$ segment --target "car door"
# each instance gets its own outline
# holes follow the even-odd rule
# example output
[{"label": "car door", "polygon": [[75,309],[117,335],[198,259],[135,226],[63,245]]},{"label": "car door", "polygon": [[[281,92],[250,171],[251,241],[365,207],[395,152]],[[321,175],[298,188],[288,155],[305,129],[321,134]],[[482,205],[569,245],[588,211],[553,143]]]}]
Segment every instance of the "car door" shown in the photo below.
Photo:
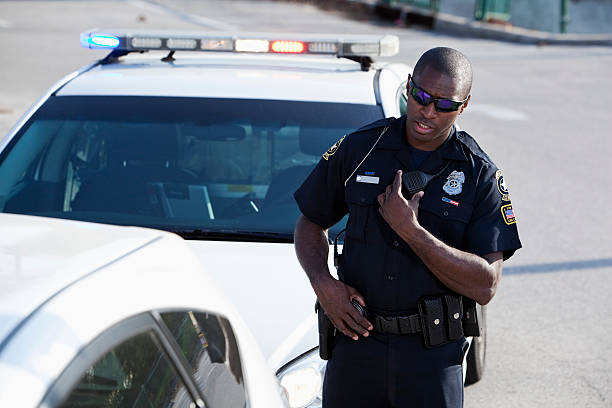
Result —
[{"label": "car door", "polygon": [[185,407],[246,406],[247,402],[241,363],[236,340],[228,320],[215,314],[185,310],[153,311],[128,318],[105,331],[83,349],[57,379],[44,398],[41,406],[81,407],[86,406],[138,407],[164,406]]}]

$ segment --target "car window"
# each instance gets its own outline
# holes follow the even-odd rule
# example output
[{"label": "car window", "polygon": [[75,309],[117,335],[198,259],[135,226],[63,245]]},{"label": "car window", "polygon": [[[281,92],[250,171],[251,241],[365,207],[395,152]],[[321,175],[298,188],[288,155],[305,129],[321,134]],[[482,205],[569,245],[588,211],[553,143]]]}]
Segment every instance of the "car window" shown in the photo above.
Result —
[{"label": "car window", "polygon": [[167,325],[192,368],[193,374],[208,404],[220,407],[245,407],[246,399],[241,363],[237,344],[231,327],[227,319],[212,314],[187,312],[167,312],[161,314],[162,320]]},{"label": "car window", "polygon": [[292,195],[320,159],[322,154],[346,133],[384,116],[380,106],[342,103],[198,98],[84,96],[63,96],[50,98],[0,156],[0,207],[1,211],[128,225],[150,226],[175,231],[198,229],[216,231],[263,231],[291,237],[299,211]]},{"label": "car window", "polygon": [[86,406],[99,407],[166,407],[170,406],[181,407],[189,407],[192,400],[170,361],[159,345],[153,332],[145,332],[131,338],[115,347],[87,369],[78,383],[70,392],[62,407],[82,407]]}]

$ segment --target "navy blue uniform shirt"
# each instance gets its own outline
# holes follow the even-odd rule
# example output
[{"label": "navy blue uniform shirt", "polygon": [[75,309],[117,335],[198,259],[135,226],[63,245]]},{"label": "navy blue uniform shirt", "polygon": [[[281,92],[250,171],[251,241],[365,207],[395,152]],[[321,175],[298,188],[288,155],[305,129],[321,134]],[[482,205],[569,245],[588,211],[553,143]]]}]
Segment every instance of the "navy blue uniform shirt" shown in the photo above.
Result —
[{"label": "navy blue uniform shirt", "polygon": [[[414,170],[410,149],[405,137],[406,116],[397,119],[389,118],[372,123],[347,136],[329,150],[294,195],[300,209],[305,217],[325,229],[335,225],[348,211],[349,215],[343,253],[342,273],[344,282],[354,287],[364,295],[369,310],[382,314],[390,315],[416,312],[417,301],[421,296],[450,292],[429,270],[407,244],[392,230],[379,213],[377,197],[393,181],[398,168],[404,172]],[[428,184],[420,201],[418,218],[420,225],[449,246],[481,256],[501,250],[506,260],[521,246],[516,225],[516,221],[503,176],[488,156],[468,134],[453,127],[449,138],[417,168],[429,174],[443,173]],[[371,148],[386,127],[387,131],[372,150]],[[371,149],[369,156],[360,163]]]}]

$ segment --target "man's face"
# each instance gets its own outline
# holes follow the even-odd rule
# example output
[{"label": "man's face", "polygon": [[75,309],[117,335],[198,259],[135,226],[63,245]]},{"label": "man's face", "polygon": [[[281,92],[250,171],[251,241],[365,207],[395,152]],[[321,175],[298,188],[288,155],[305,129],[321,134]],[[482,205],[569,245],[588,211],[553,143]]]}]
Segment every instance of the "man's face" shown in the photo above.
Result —
[{"label": "man's face", "polygon": [[425,106],[418,103],[410,93],[411,78],[422,89],[435,98],[461,101],[465,99],[466,95],[461,94],[460,83],[452,78],[442,74],[432,69],[427,69],[413,79],[409,74],[407,89],[408,94],[407,109],[406,134],[407,140],[413,147],[423,150],[434,150],[444,142],[450,133],[450,129],[457,117],[467,106],[469,99],[455,112],[437,112],[433,102]]}]

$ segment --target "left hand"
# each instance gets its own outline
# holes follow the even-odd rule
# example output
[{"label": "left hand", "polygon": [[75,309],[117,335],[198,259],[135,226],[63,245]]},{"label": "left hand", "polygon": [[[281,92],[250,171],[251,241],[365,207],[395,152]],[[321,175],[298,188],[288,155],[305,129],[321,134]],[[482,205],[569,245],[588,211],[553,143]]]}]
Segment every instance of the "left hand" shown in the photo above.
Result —
[{"label": "left hand", "polygon": [[410,200],[406,200],[402,194],[402,171],[398,169],[393,184],[387,186],[385,192],[377,196],[380,206],[379,211],[381,215],[393,230],[399,234],[400,230],[404,230],[411,229],[418,226],[418,209],[420,200],[425,193],[421,191],[415,194]]}]

